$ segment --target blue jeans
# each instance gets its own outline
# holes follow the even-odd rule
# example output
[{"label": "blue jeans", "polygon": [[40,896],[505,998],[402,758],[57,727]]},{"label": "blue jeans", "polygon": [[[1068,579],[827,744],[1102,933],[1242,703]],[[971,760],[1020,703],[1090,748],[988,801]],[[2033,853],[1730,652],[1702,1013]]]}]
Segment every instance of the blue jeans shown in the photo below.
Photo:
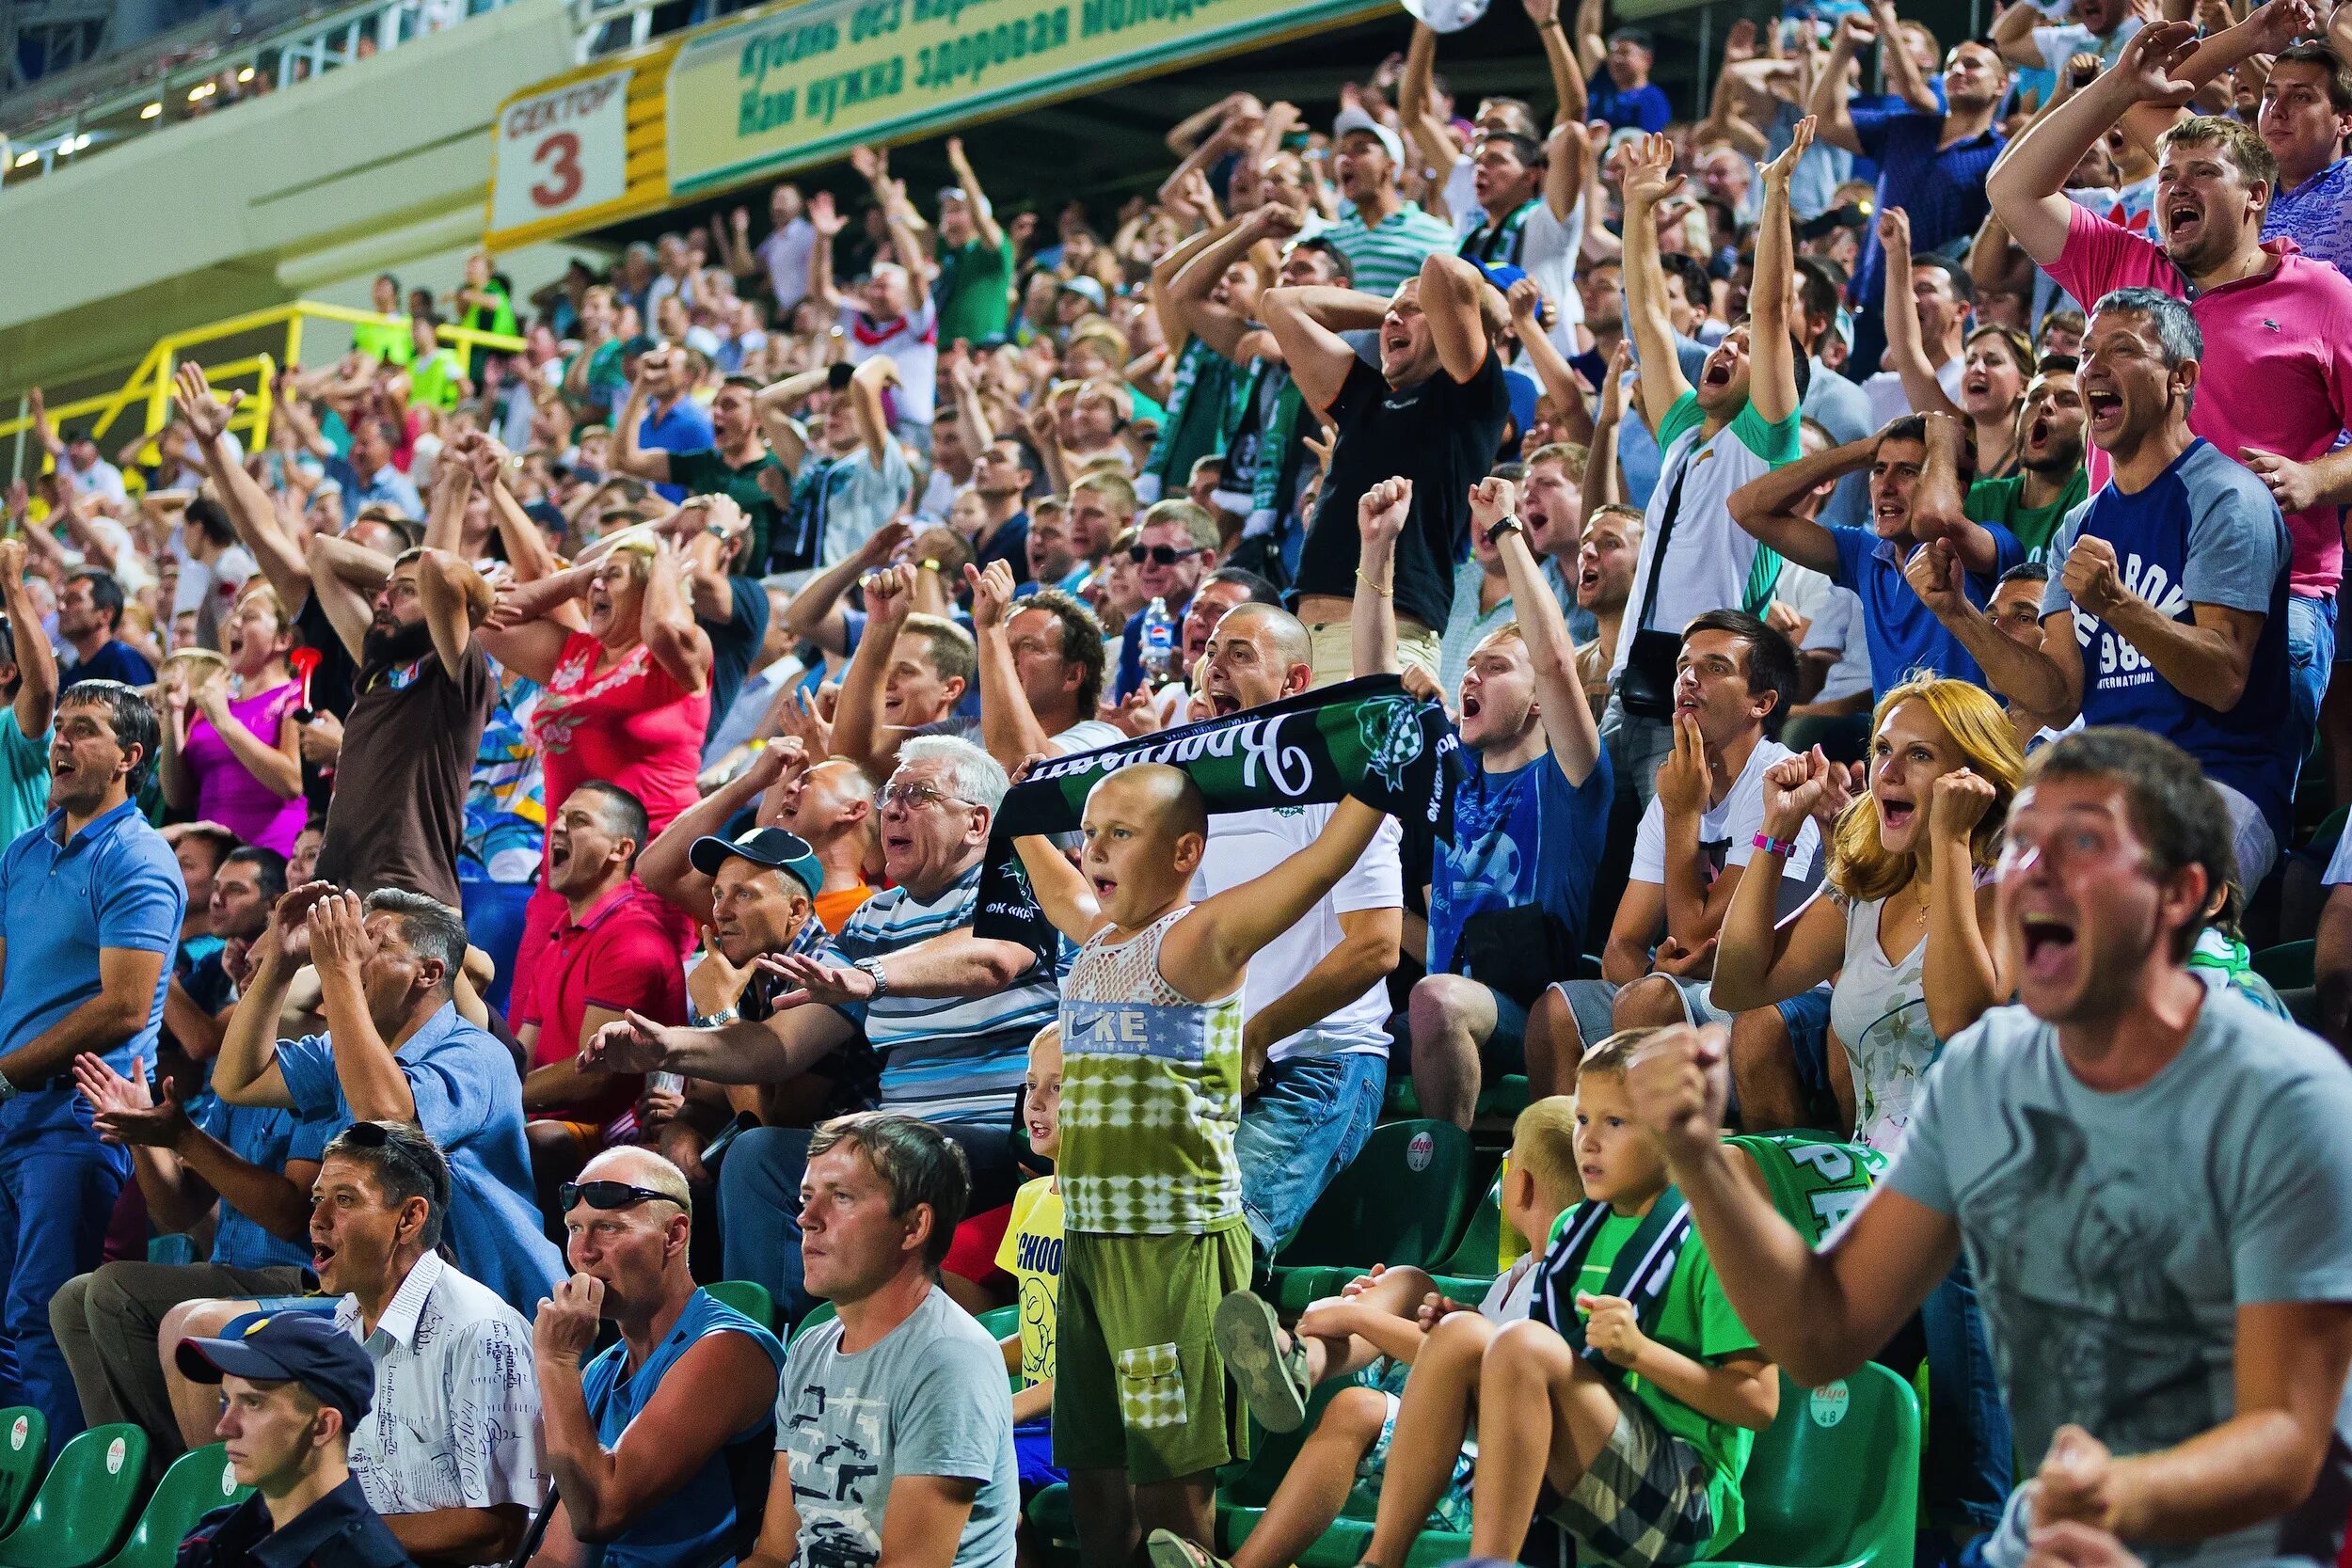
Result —
[{"label": "blue jeans", "polygon": [[115,1201],[129,1172],[128,1150],[100,1143],[93,1133],[53,1132],[0,1146],[0,1278],[7,1282],[0,1302],[0,1405],[29,1403],[46,1417],[53,1454],[85,1428],[80,1401],[65,1357],[51,1335],[49,1301],[71,1278],[98,1267]]},{"label": "blue jeans", "polygon": [[1269,1257],[1295,1231],[1315,1201],[1361,1150],[1380,1117],[1388,1066],[1378,1053],[1356,1053],[1270,1062],[1262,1075],[1258,1093],[1245,1101],[1234,1148],[1242,1180],[1244,1214],[1259,1253]]},{"label": "blue jeans", "polygon": [[1967,1265],[1963,1259],[1921,1304],[1921,1323],[1925,1335],[1930,1385],[1926,1474],[1928,1495],[1921,1498],[1923,1524],[1931,1512],[1937,1523],[1955,1522],[1957,1514],[1980,1530],[1993,1528],[2000,1519],[2013,1474],[2012,1433]]},{"label": "blue jeans", "polygon": [[2338,608],[2335,597],[2309,598],[2291,593],[2287,600],[2288,648],[2291,709],[2295,729],[2288,737],[2298,767],[2308,753],[2316,729],[2319,711],[2330,678],[2336,652]]},{"label": "blue jeans", "polygon": [[495,961],[496,974],[483,1000],[501,1014],[507,1010],[514,983],[515,958],[523,931],[525,908],[536,884],[469,880],[460,882],[461,909],[470,944],[483,949]]}]

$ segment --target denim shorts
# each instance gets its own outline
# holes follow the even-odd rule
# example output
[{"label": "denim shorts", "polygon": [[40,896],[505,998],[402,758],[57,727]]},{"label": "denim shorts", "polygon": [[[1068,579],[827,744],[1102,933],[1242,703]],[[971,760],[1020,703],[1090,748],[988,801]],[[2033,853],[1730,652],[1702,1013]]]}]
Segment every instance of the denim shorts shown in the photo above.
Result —
[{"label": "denim shorts", "polygon": [[1387,1060],[1375,1053],[1359,1053],[1317,1057],[1295,1057],[1268,1064],[1257,1092],[1245,1101],[1233,1147],[1242,1180],[1244,1213],[1259,1254],[1269,1257],[1295,1231],[1315,1201],[1361,1150],[1380,1115],[1387,1079]]}]

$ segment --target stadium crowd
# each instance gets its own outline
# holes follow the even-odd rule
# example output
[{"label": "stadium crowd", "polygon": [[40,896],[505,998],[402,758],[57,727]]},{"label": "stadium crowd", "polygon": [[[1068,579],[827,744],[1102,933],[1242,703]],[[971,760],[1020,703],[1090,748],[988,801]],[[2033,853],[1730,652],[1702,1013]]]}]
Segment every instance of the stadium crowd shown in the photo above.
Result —
[{"label": "stadium crowd", "polygon": [[[379,278],[376,323],[337,364],[286,369],[263,429],[184,364],[167,424],[114,453],[40,420],[53,467],[8,496],[0,556],[0,1403],[38,1410],[53,1449],[90,1425],[136,1423],[156,1468],[219,1437],[252,1497],[204,1518],[182,1562],[987,1568],[1054,1560],[1028,1504],[1056,1485],[1084,1568],[1283,1568],[1352,1518],[1366,1563],[1403,1568],[1433,1530],[1481,1560],[1553,1548],[1637,1568],[1729,1556],[1761,1433],[1873,1359],[1927,1390],[1916,1560],[2082,1568],[2332,1560],[2352,1505],[2352,677],[2332,689],[2352,406],[2352,6],[2048,0],[1949,41],[1876,0],[1735,25],[1703,119],[1677,119],[1640,28],[1522,0],[1549,97],[1455,100],[1432,29],[1331,108],[1232,96],[1172,129],[1167,180],[1117,213],[1001,214],[955,140],[953,186],[918,201],[877,148],[851,154],[867,203],[793,187],[519,299],[484,254],[446,300]],[[1275,1261],[1398,1112],[1507,1138],[1483,1293],[1397,1265],[1286,1301]],[[1217,1480],[1254,1430],[1305,1435],[1247,1536],[1219,1530]],[[521,354],[440,347],[449,320],[524,338]],[[2306,942],[2308,975],[2256,958]]]}]

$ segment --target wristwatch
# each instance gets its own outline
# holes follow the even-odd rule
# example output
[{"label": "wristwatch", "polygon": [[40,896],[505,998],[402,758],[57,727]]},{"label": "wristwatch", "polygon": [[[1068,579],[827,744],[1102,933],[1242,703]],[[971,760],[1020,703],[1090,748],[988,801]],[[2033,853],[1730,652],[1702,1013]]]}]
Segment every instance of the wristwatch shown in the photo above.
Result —
[{"label": "wristwatch", "polygon": [[1494,546],[1506,532],[1523,531],[1521,523],[1516,515],[1506,515],[1499,519],[1486,530],[1485,537],[1489,546]]},{"label": "wristwatch", "polygon": [[700,1018],[699,1026],[706,1028],[715,1028],[738,1022],[740,1017],[739,1009],[735,1007],[729,1007]]},{"label": "wristwatch", "polygon": [[880,999],[889,993],[889,984],[882,967],[882,960],[878,957],[868,957],[854,961],[853,967],[866,974],[872,980],[874,989],[868,1000]]}]

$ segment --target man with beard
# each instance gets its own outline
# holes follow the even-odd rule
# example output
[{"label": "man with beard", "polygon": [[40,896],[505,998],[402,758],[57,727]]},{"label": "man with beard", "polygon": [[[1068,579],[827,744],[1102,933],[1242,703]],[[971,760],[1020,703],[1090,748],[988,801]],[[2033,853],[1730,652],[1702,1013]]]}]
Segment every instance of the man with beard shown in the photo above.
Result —
[{"label": "man with beard", "polygon": [[2185,962],[2231,866],[2231,824],[2192,756],[2139,730],[2100,729],[2060,739],[2035,755],[2007,820],[1995,948],[2015,954],[2019,1006],[1994,1008],[1946,1045],[1915,1106],[1900,1152],[1850,1217],[1818,1248],[1776,1213],[1723,1143],[1729,1051],[1723,1031],[1675,1029],[1644,1044],[1628,1076],[1633,1117],[1656,1137],[1737,1316],[1798,1386],[1819,1387],[1851,1372],[1904,1323],[1965,1250],[2026,1481],[1983,1550],[1988,1563],[2115,1560],[2058,1550],[2070,1524],[2110,1532],[2153,1559],[2193,1568],[2272,1560],[2332,1561],[2342,1539],[2352,1412],[2343,1400],[2352,1325],[2342,1260],[2352,1252],[2352,1164],[2341,1132],[2352,1115],[2352,1074],[2325,1044],[2200,979]]},{"label": "man with beard", "polygon": [[685,450],[663,450],[642,443],[637,420],[624,419],[618,429],[617,470],[685,495],[722,494],[734,500],[750,523],[750,544],[735,553],[730,570],[739,575],[759,576],[769,557],[770,542],[782,519],[773,494],[788,490],[789,476],[763,436],[755,402],[762,384],[750,376],[733,375],[723,381],[710,406],[711,445]]},{"label": "man with beard", "polygon": [[518,975],[509,1020],[528,1055],[522,1092],[534,1179],[543,1213],[553,1212],[555,1190],[603,1145],[605,1129],[629,1109],[643,1085],[635,1079],[584,1069],[578,1061],[579,1048],[596,1029],[632,1010],[666,1022],[684,1022],[686,1001],[675,940],[657,899],[633,874],[639,847],[651,838],[643,802],[617,784],[591,780],[568,796],[548,825],[548,886],[564,900],[564,916],[530,972]]},{"label": "man with beard", "polygon": [[[1915,254],[1925,257],[1972,236],[1986,216],[1986,174],[2006,144],[1994,122],[2009,86],[2009,67],[1990,46],[1966,40],[1948,52],[1943,81],[1946,107],[1940,114],[1905,107],[1854,110],[1847,91],[1848,65],[1876,34],[1875,24],[1849,15],[1840,24],[1828,60],[1818,72],[1806,112],[1819,119],[1820,137],[1829,145],[1878,160],[1881,166],[1873,211],[1900,207],[1911,216]],[[1874,229],[1866,234],[1863,256],[1847,293],[1855,316],[1855,339],[1848,369],[1858,375],[1877,370],[1886,340],[1882,300],[1886,283],[1886,254]]]},{"label": "man with beard", "polygon": [[[2262,220],[2280,177],[2271,150],[2250,128],[2229,119],[2201,116],[2183,120],[2162,135],[2157,214],[2163,244],[2127,232],[2067,201],[2062,182],[2086,147],[2139,103],[2180,103],[2187,91],[2179,75],[2195,50],[2193,28],[2170,23],[2142,29],[2113,67],[2035,126],[1990,182],[1994,208],[2018,243],[2076,299],[2096,302],[2114,290],[2145,286],[2185,300],[2204,343],[2186,430],[2253,470],[2284,514],[2294,550],[2285,615],[2289,652],[2289,728],[2271,738],[2280,753],[2299,758],[2311,740],[2335,657],[2338,588],[2343,571],[2342,505],[2352,500],[2352,449],[2332,450],[2352,415],[2352,278],[2301,254],[2292,240],[2262,240]],[[2100,408],[2086,389],[2095,451],[2089,463],[2093,490],[2107,483],[2109,445],[2099,437]]]},{"label": "man with beard", "polygon": [[95,1055],[119,1075],[155,1056],[168,958],[177,945],[185,893],[173,854],[132,801],[156,752],[157,717],[145,698],[119,682],[75,682],[60,699],[50,753],[50,815],[0,853],[0,1400],[40,1409],[56,1448],[83,1429],[83,1414],[67,1364],[51,1334],[47,1303],[69,1279],[96,1266],[117,1195],[130,1170],[125,1149],[101,1143],[77,1102],[70,1069],[78,1055]]},{"label": "man with beard", "polygon": [[484,727],[498,694],[498,678],[473,635],[491,610],[492,590],[469,565],[445,550],[410,549],[392,562],[341,538],[314,537],[310,547],[313,587],[342,644],[358,662],[357,695],[348,716],[317,869],[319,879],[362,891],[391,887],[421,893],[454,908],[459,900],[455,865],[463,833],[467,789]]},{"label": "man with beard", "polygon": [[2090,497],[2085,467],[2085,415],[2078,379],[2078,360],[2067,356],[2043,356],[2025,397],[2023,435],[2018,449],[2020,473],[2002,479],[1979,479],[1969,487],[1965,502],[1966,515],[1979,523],[2006,528],[2025,549],[2027,560],[2041,560],[2063,518]]}]

